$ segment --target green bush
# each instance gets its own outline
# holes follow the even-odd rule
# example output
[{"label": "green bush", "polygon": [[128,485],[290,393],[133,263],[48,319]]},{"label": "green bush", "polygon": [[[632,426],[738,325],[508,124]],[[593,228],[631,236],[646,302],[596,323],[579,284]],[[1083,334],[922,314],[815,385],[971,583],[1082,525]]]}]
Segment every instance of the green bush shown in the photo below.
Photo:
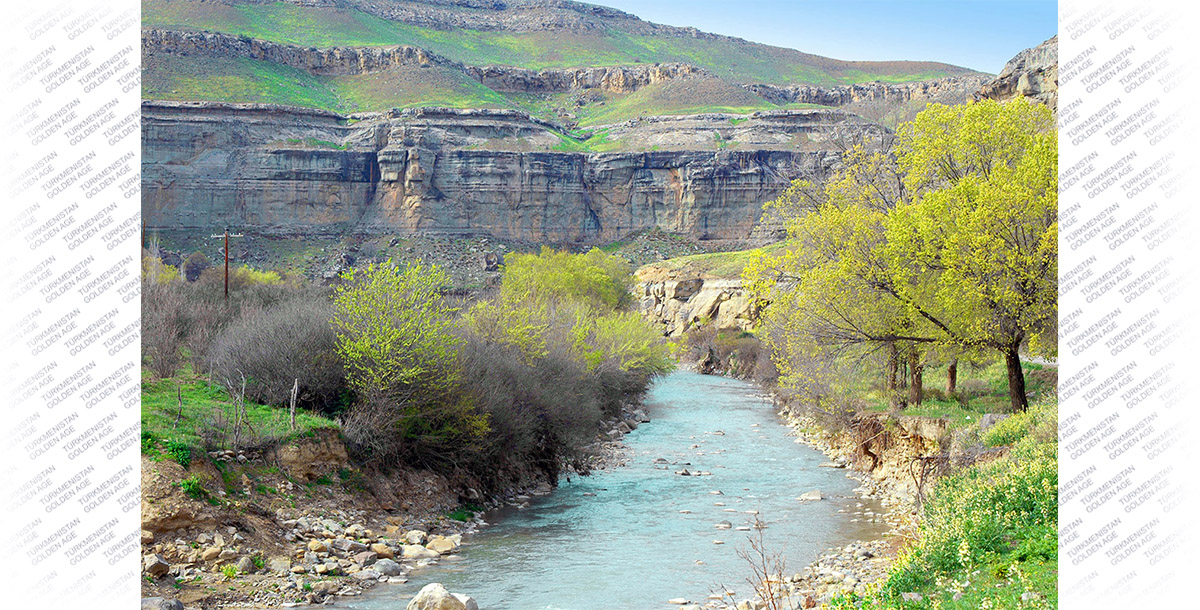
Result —
[{"label": "green bush", "polygon": [[346,372],[348,386],[358,395],[358,401],[345,418],[342,428],[353,449],[364,459],[377,460],[396,458],[421,466],[445,465],[461,458],[462,453],[472,451],[487,431],[487,420],[456,392],[459,373],[457,350],[460,340],[453,332],[455,311],[443,297],[451,282],[443,270],[412,263],[400,267],[389,262],[346,273],[334,299],[333,325],[336,333],[336,349]]},{"label": "green bush", "polygon": [[197,475],[194,475],[175,483],[188,497],[199,500],[207,499],[209,493],[204,488],[202,483]]},{"label": "green bush", "polygon": [[192,449],[185,441],[178,439],[169,439],[165,445],[165,453],[185,469],[189,467],[192,459]]},{"label": "green bush", "polygon": [[627,261],[594,248],[584,255],[560,252],[544,247],[538,255],[513,253],[505,256],[501,292],[502,299],[511,303],[569,302],[611,311],[628,304],[631,300],[629,291],[633,281]]}]

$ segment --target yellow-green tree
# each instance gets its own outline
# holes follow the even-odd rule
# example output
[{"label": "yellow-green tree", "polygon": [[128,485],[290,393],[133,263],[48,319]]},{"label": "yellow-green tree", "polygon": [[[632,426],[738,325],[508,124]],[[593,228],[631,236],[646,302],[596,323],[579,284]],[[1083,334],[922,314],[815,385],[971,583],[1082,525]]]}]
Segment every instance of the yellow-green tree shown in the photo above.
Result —
[{"label": "yellow-green tree", "polygon": [[1046,107],[1021,99],[1004,104],[992,101],[952,107],[933,105],[899,130],[897,160],[906,173],[907,188],[924,192],[918,201],[898,207],[887,217],[885,257],[890,261],[891,291],[912,313],[936,325],[952,344],[996,350],[1005,358],[1012,410],[1025,411],[1028,407],[1019,355],[1023,348],[1036,355],[1056,355],[1058,198],[1057,134],[1050,111]]},{"label": "yellow-green tree", "polygon": [[770,205],[784,218],[793,248],[783,256],[763,259],[748,267],[744,277],[759,296],[771,300],[765,316],[791,320],[780,328],[803,337],[783,336],[771,340],[784,378],[802,378],[806,373],[789,364],[796,351],[894,350],[899,342],[918,363],[921,344],[941,352],[991,350],[1002,354],[1008,364],[1010,403],[1017,412],[1028,408],[1019,356],[1021,348],[1052,356],[1057,288],[1057,140],[1049,110],[1021,99],[1006,104],[990,101],[950,107],[934,104],[898,130],[894,150],[871,151],[857,146],[846,153],[843,167],[821,188],[800,182]]},{"label": "yellow-green tree", "polygon": [[337,335],[336,348],[346,370],[347,383],[357,396],[357,403],[348,416],[345,428],[348,437],[375,457],[402,457],[424,462],[447,459],[487,433],[487,422],[454,392],[458,377],[457,354],[459,339],[452,331],[454,310],[442,297],[450,282],[442,269],[411,263],[401,267],[389,262],[347,272],[335,294],[333,325]]},{"label": "yellow-green tree", "polygon": [[501,293],[503,301],[526,303],[569,302],[603,310],[612,310],[628,304],[632,277],[627,263],[618,257],[610,255],[598,249],[593,249],[585,254],[575,254],[544,247],[539,254],[510,254],[505,257]]}]

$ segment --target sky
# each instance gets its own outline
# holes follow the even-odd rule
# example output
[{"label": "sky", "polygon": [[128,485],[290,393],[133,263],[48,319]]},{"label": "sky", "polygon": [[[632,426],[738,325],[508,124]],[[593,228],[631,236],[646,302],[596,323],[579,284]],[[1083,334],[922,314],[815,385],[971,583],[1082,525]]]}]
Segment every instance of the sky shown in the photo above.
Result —
[{"label": "sky", "polygon": [[1024,49],[1038,45],[1057,33],[1057,2],[1045,0],[585,0],[591,3],[614,7],[652,22],[698,29],[843,60],[910,60],[937,61],[997,74],[1008,60]]}]

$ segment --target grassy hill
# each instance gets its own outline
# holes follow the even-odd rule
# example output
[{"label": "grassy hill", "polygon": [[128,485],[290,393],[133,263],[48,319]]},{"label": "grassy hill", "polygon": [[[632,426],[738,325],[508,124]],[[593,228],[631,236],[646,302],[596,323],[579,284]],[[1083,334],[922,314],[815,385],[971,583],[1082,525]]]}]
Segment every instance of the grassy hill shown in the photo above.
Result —
[{"label": "grassy hill", "polygon": [[[146,54],[143,63],[143,97],[149,99],[279,103],[345,112],[371,111],[419,106],[520,109],[554,121],[566,115],[579,126],[600,125],[645,115],[709,112],[747,113],[779,107],[738,85],[754,83],[843,85],[870,81],[909,82],[972,72],[966,69],[934,62],[847,62],[733,38],[656,25],[610,9],[558,3],[515,2],[503,9],[481,9],[450,3],[347,0],[337,6],[306,6],[290,3],[242,3],[237,0],[146,0],[142,5],[143,27],[180,31],[208,31],[309,48],[412,45],[468,66],[510,66],[537,70],[682,62],[705,69],[709,75],[660,83],[629,93],[586,91],[535,94],[493,91],[453,66],[405,66],[366,75],[326,76],[251,58],[214,58],[157,53]],[[480,27],[432,27],[448,22],[474,24]]]},{"label": "grassy hill", "polygon": [[460,28],[445,30],[385,19],[354,8],[301,6],[280,2],[264,4],[240,4],[190,0],[145,0],[142,5],[143,27],[186,30],[210,30],[282,43],[313,47],[415,45],[470,65],[507,65],[534,69],[623,65],[662,62],[686,62],[708,70],[733,82],[798,83],[829,85],[874,81],[907,82],[972,72],[966,69],[936,62],[848,62],[726,37],[688,37],[627,31],[619,21],[596,31],[547,30],[543,31],[488,31]]}]

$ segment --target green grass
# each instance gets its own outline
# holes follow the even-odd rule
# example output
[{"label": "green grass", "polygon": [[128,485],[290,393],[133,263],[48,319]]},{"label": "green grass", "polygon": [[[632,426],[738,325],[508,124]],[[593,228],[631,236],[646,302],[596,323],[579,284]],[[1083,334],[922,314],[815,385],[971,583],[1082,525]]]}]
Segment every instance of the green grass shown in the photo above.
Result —
[{"label": "green grass", "polygon": [[[174,456],[174,451],[187,450],[192,456],[203,450],[202,429],[211,425],[214,417],[232,418],[232,402],[228,393],[221,387],[210,385],[206,379],[192,374],[188,365],[172,378],[155,379],[147,372],[143,372],[141,417],[142,423],[143,452],[152,457],[161,456],[164,450]],[[318,430],[339,428],[335,421],[305,412],[298,412],[296,416],[297,430],[289,431],[288,414],[284,409],[246,402],[247,421],[259,436],[282,441],[312,435]],[[182,416],[176,425],[180,394],[183,402]]]},{"label": "green grass", "polygon": [[146,0],[141,4],[144,27],[218,31],[283,43],[314,47],[412,45],[473,65],[509,65],[535,69],[665,62],[688,62],[736,82],[846,84],[876,80],[903,82],[963,72],[961,68],[929,62],[846,62],[761,44],[715,39],[634,34],[611,28],[590,33],[481,31],[465,29],[439,30],[390,21],[353,9],[299,6],[285,3],[227,5],[189,0]]},{"label": "green grass", "polygon": [[[925,392],[925,398],[920,406],[909,406],[899,413],[905,415],[947,419],[947,426],[952,429],[961,428],[978,422],[982,416],[988,413],[1010,413],[1006,366],[1003,361],[997,360],[977,368],[960,362],[957,378],[957,397],[948,397],[944,394],[947,366],[943,364],[925,367],[922,375]],[[1052,374],[1054,368],[1023,361],[1027,393],[1039,397],[1054,393],[1057,376]],[[878,412],[889,412],[888,401],[877,381],[868,383],[864,381],[854,390],[865,399],[867,410]]]},{"label": "green grass", "polygon": [[[1027,416],[1013,416],[1011,450],[1001,458],[951,474],[938,481],[924,507],[916,541],[903,549],[882,584],[861,599],[856,596],[836,598],[830,606],[836,610],[897,608],[910,610],[1039,609],[1057,608],[1057,403],[1051,399],[1032,404]],[[903,601],[901,593],[921,593],[922,601]]]},{"label": "green grass", "polygon": [[[142,98],[161,100],[211,100],[242,103],[267,103],[316,108],[341,112],[359,112],[423,106],[440,106],[458,108],[510,108],[515,106],[502,95],[469,78],[463,73],[443,67],[398,67],[371,74],[339,76],[319,76],[294,68],[270,62],[246,58],[216,58],[160,54],[147,59],[143,66]],[[328,143],[333,148],[341,148],[338,144]]]},{"label": "green grass", "polygon": [[647,265],[638,270],[639,275],[656,269],[683,271],[680,275],[735,279],[740,277],[745,266],[761,255],[779,256],[788,246],[784,241],[762,247],[737,251],[713,252],[677,257]]}]

